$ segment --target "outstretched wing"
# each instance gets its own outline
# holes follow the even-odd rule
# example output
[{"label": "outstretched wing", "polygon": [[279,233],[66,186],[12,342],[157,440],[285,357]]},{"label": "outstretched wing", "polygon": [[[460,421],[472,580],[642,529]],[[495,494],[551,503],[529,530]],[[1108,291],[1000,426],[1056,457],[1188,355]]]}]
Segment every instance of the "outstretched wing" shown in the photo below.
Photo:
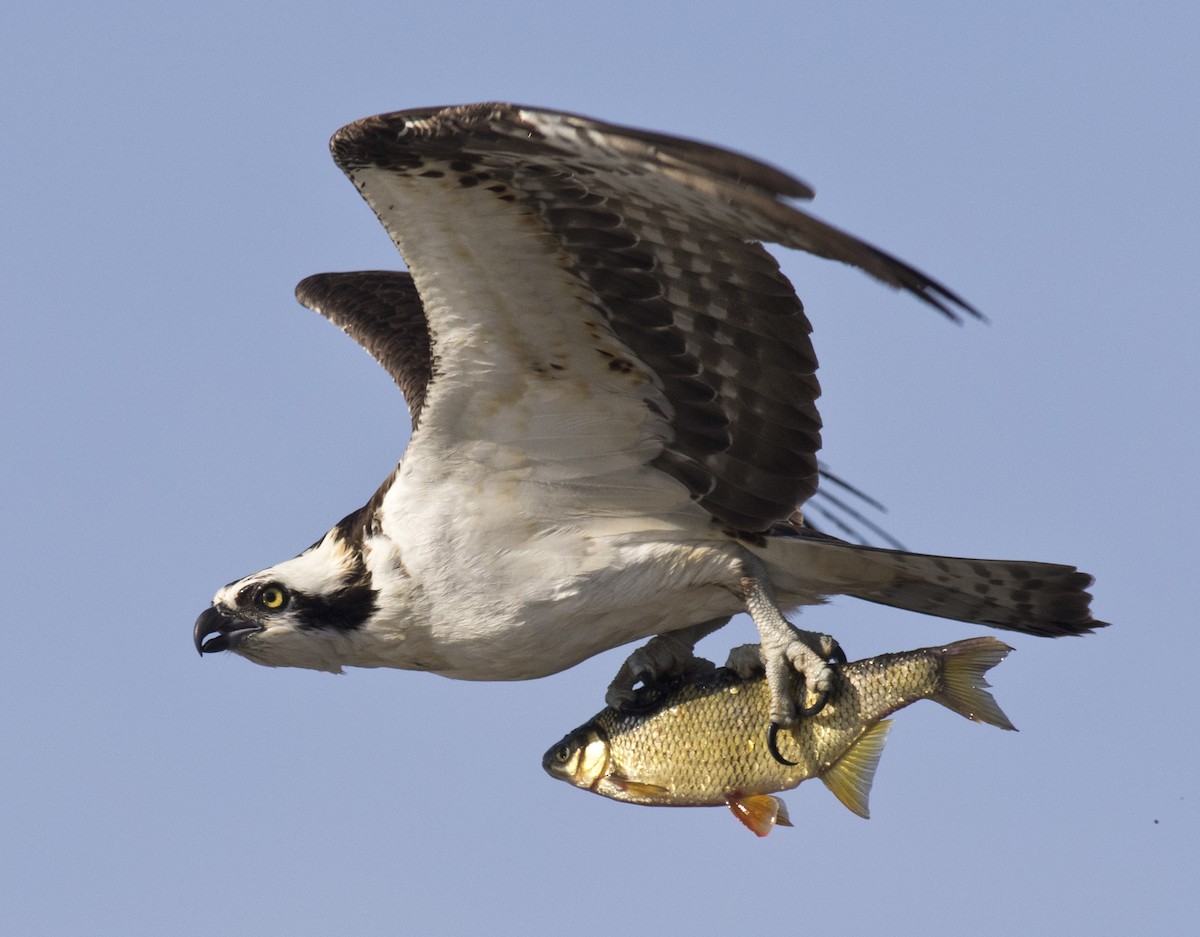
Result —
[{"label": "outstretched wing", "polygon": [[805,185],[766,165],[710,146],[559,113],[500,103],[401,112],[364,119],[339,130],[330,142],[333,156],[377,214],[410,268],[427,317],[433,359],[423,402],[410,404],[421,420],[406,456],[432,468],[466,460],[489,472],[519,472],[529,480],[560,483],[587,479],[610,500],[646,483],[646,467],[673,479],[710,515],[738,531],[764,531],[788,516],[816,490],[820,428],[816,363],[802,304],[762,242],[774,242],[858,266],[887,284],[910,291],[952,318],[975,312],[951,292],[913,268],[783,202],[812,195]]},{"label": "outstretched wing", "polygon": [[[297,300],[341,328],[373,356],[398,386],[410,408],[413,430],[417,428],[432,370],[431,350],[427,320],[411,274],[398,271],[353,271],[316,274],[303,279],[296,288]],[[856,543],[903,547],[900,543],[863,512],[867,510],[884,511],[883,506],[821,464],[817,468],[822,483],[809,503],[823,521]]]},{"label": "outstretched wing", "polygon": [[413,429],[417,428],[432,372],[432,355],[428,324],[411,274],[394,271],[356,271],[344,273],[323,273],[307,277],[295,287],[298,301],[331,321],[367,350],[397,384],[409,408]]}]

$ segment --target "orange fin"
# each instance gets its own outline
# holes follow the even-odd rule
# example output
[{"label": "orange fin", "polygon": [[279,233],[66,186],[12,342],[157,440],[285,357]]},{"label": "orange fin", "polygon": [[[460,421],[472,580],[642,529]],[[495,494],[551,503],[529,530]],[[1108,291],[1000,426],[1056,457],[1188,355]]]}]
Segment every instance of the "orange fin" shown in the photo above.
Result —
[{"label": "orange fin", "polygon": [[774,795],[753,795],[746,797],[731,795],[725,800],[736,818],[759,837],[766,837],[776,825],[792,827],[784,802]]},{"label": "orange fin", "polygon": [[868,799],[875,772],[891,725],[891,720],[883,720],[870,727],[821,777],[822,781],[837,798],[851,811],[865,818],[869,818]]}]

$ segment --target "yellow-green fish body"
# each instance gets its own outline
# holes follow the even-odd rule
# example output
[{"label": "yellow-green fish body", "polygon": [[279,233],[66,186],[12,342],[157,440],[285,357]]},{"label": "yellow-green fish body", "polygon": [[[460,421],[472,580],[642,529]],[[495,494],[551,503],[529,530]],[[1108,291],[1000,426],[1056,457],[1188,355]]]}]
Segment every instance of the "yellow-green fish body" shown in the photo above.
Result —
[{"label": "yellow-green fish body", "polygon": [[770,693],[764,678],[742,679],[724,669],[713,682],[685,684],[662,694],[643,710],[628,713],[606,708],[547,752],[542,764],[552,776],[619,801],[656,806],[709,806],[726,804],[755,832],[764,836],[774,824],[790,825],[780,800],[766,795],[793,788],[808,778],[819,777],[850,810],[867,817],[870,785],[890,724],[884,717],[920,699],[932,699],[970,719],[1009,729],[1014,728],[986,689],[984,674],[1012,650],[996,638],[981,637],[944,646],[878,656],[840,666],[838,682],[821,712],[778,734],[779,753],[795,765],[780,764],[767,749],[766,727],[769,721]]}]

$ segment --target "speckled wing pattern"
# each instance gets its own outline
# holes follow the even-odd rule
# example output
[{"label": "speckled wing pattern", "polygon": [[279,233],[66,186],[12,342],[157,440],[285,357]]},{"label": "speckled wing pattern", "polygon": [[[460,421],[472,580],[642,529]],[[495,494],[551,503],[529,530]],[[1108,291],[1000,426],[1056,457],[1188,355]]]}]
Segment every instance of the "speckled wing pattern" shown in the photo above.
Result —
[{"label": "speckled wing pattern", "polygon": [[[420,377],[399,359],[401,345],[366,346],[398,381],[421,428],[412,437],[437,436],[444,444],[469,443],[499,466],[515,466],[554,480],[591,472],[615,476],[648,463],[679,482],[706,512],[734,531],[761,532],[786,519],[816,490],[820,439],[815,358],[801,301],[763,243],[776,243],[854,265],[893,287],[909,291],[950,317],[977,313],[949,290],[894,258],[796,209],[784,200],[811,197],[806,185],[762,163],[711,146],[560,113],[501,103],[400,112],[367,118],[340,129],[330,142],[333,155],[389,231],[412,273],[427,319],[433,367]],[[360,341],[371,330],[350,313],[338,323]],[[300,299],[329,314],[310,279]]]},{"label": "speckled wing pattern", "polygon": [[[413,428],[417,428],[433,366],[428,327],[425,314],[411,274],[399,271],[374,270],[316,274],[303,279],[295,289],[298,301],[333,322],[370,353],[396,383],[409,407]],[[884,507],[822,465],[818,469],[822,484],[812,502],[821,518],[856,543],[902,546],[863,511],[871,509],[882,511]]]}]

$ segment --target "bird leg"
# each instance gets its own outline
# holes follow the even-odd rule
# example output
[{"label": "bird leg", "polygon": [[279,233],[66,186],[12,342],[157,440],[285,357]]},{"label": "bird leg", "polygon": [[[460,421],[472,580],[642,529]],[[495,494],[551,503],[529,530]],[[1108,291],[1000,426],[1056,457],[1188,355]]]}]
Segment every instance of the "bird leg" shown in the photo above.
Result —
[{"label": "bird leg", "polygon": [[715,671],[714,663],[694,655],[695,645],[702,639],[726,624],[730,619],[726,616],[656,636],[628,657],[607,689],[606,704],[616,710],[627,711],[638,706],[639,694],[635,688],[639,683],[644,687],[649,687],[667,677],[679,677],[688,682],[701,682],[712,677]]},{"label": "bird leg", "polygon": [[[829,635],[801,630],[787,622],[777,604],[765,568],[757,558],[748,552],[743,554],[741,586],[747,609],[759,631],[762,661],[771,695],[770,720],[768,739],[772,740],[779,729],[794,727],[801,717],[814,715],[822,709],[834,684],[835,674],[829,662],[845,663],[845,656],[837,642]],[[803,679],[803,694],[793,693],[793,671]],[[809,694],[816,696],[815,702],[806,708],[803,704]]]}]

